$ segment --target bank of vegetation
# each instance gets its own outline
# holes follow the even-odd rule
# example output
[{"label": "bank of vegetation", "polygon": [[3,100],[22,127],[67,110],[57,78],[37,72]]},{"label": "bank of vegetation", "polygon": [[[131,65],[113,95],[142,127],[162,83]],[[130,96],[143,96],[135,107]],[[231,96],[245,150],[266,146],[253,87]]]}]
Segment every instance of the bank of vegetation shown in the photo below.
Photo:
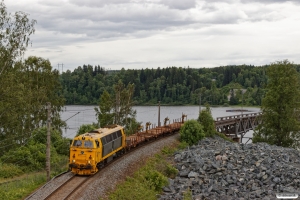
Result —
[{"label": "bank of vegetation", "polygon": [[[299,148],[300,128],[299,100],[300,91],[299,76],[300,66],[285,60],[263,66],[241,65],[210,68],[168,67],[164,68],[135,70],[123,69],[117,71],[107,70],[100,66],[84,65],[62,73],[52,68],[50,61],[40,57],[32,56],[24,58],[26,49],[30,43],[30,37],[35,31],[36,20],[29,19],[29,15],[23,12],[9,14],[3,0],[0,5],[1,22],[0,27],[0,151],[0,195],[9,199],[17,199],[29,193],[31,189],[44,181],[43,177],[34,179],[28,179],[28,187],[20,181],[16,181],[15,177],[34,172],[44,170],[46,159],[46,126],[48,119],[47,103],[51,104],[50,112],[51,130],[51,168],[54,174],[66,169],[69,146],[69,140],[62,137],[62,129],[66,124],[60,117],[63,106],[67,104],[100,105],[96,110],[97,124],[88,125],[77,132],[113,123],[125,126],[127,135],[133,132],[138,128],[139,124],[135,119],[135,111],[131,109],[133,105],[151,105],[159,103],[167,105],[190,105],[207,103],[212,106],[223,105],[238,105],[261,106],[263,113],[262,117],[263,122],[255,132],[253,142],[263,142],[288,147]],[[207,108],[199,117],[198,121],[188,121],[180,134],[184,141],[191,145],[200,139],[218,134],[213,130],[212,119]],[[156,176],[161,177],[159,173],[153,172]],[[11,184],[17,183],[15,187]]]},{"label": "bank of vegetation", "polygon": [[[100,97],[106,91],[110,94],[114,93],[113,85],[121,81],[124,85],[133,84],[134,86],[133,99],[136,105],[150,105],[157,104],[159,100],[162,104],[173,105],[199,104],[200,94],[202,103],[203,104],[207,102],[211,105],[239,105],[260,106],[265,93],[265,89],[268,79],[266,74],[266,70],[270,65],[263,66],[243,65],[223,66],[212,68],[200,68],[196,69],[187,67],[171,67],[152,69],[143,69],[139,70],[123,69],[116,71],[108,71],[100,66],[83,65],[78,67],[72,71],[68,70],[62,73],[60,77],[63,88],[63,95],[66,100],[66,104],[97,105]],[[294,65],[299,73],[300,65]]]},{"label": "bank of vegetation", "polygon": [[52,176],[66,169],[68,154],[69,141],[62,137],[61,127],[65,124],[60,118],[60,111],[65,102],[61,92],[61,85],[59,79],[59,72],[52,68],[50,61],[36,56],[24,57],[27,48],[30,43],[30,37],[35,31],[35,27],[36,21],[29,18],[29,15],[21,11],[13,14],[9,13],[3,1],[0,1],[0,85],[0,189],[0,193],[1,199],[22,199],[40,185],[46,181],[45,163],[46,163],[46,126],[48,118],[47,113],[47,102],[51,104],[50,113],[51,129],[51,166]]}]

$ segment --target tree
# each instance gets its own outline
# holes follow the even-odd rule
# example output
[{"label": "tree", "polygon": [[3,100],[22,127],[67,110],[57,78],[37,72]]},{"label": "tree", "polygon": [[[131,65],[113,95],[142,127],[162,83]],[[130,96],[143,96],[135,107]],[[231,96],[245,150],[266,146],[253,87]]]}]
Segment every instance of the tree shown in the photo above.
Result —
[{"label": "tree", "polygon": [[115,116],[115,123],[126,127],[127,129],[130,125],[132,120],[135,119],[136,113],[136,111],[132,109],[133,101],[132,103],[132,98],[134,91],[134,84],[128,84],[126,88],[124,84],[123,84],[121,80],[115,85],[114,84],[115,98],[116,100],[114,105],[115,109],[114,108]]},{"label": "tree", "polygon": [[3,0],[0,3],[0,62],[0,75],[1,77],[6,70],[13,67],[14,62],[18,60],[24,53],[30,41],[29,36],[35,32],[34,26],[37,20],[30,20],[27,13],[21,12],[17,12],[13,15],[7,12],[7,10]]},{"label": "tree", "polygon": [[0,145],[3,145],[2,141],[5,139],[7,143],[7,139],[11,145],[6,150],[12,148],[21,144],[25,144],[32,135],[32,132],[36,129],[46,125],[47,121],[47,112],[46,103],[51,102],[51,122],[53,128],[60,129],[64,124],[60,118],[60,112],[64,102],[62,95],[58,72],[57,70],[53,70],[49,61],[38,57],[30,57],[23,62],[17,62],[14,67],[6,70],[5,76],[1,77],[0,98]]},{"label": "tree", "polygon": [[190,145],[196,144],[197,142],[205,137],[205,132],[204,134],[203,127],[195,120],[189,120],[184,123],[185,124],[181,127],[180,132],[180,140],[189,144]]},{"label": "tree", "polygon": [[287,60],[272,63],[267,69],[268,83],[266,87],[266,94],[263,99],[261,108],[263,113],[262,116],[262,123],[254,133],[253,142],[267,142],[267,143],[285,147],[297,147],[299,144],[300,133],[299,114],[300,104],[299,100],[300,92],[300,88],[299,75],[296,70],[294,65]]},{"label": "tree", "polygon": [[95,129],[97,129],[96,125],[94,124],[84,124],[82,125],[81,125],[76,134],[76,136],[78,136],[85,133],[89,132]]},{"label": "tree", "polygon": [[105,126],[113,123],[114,116],[113,112],[112,114],[111,112],[113,108],[113,102],[111,98],[109,93],[105,90],[101,96],[100,99],[99,105],[99,109],[97,108],[95,108],[97,119],[100,126],[103,127]]},{"label": "tree", "polygon": [[123,83],[120,79],[118,83],[113,86],[115,92],[111,95],[106,91],[104,91],[100,98],[99,108],[95,108],[97,119],[101,126],[102,127],[106,125],[114,123],[125,127],[126,132],[131,133],[135,131],[140,124],[140,123],[136,121],[136,111],[132,109],[133,103],[132,99],[134,92],[134,84],[128,83],[127,88]]},{"label": "tree", "polygon": [[214,122],[214,120],[211,113],[211,110],[208,104],[206,104],[206,109],[202,110],[201,111],[198,118],[198,123],[199,121],[203,128],[203,132],[204,131],[206,137],[209,136],[213,136],[216,132]]}]

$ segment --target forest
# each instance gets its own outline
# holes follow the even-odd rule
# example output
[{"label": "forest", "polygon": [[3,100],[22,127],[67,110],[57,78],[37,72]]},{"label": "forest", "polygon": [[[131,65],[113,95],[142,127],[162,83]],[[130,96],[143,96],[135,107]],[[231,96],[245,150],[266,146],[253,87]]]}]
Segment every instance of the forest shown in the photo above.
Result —
[{"label": "forest", "polygon": [[[2,22],[0,28],[0,150],[0,196],[6,199],[13,197],[25,197],[26,193],[23,183],[27,183],[27,191],[31,191],[46,181],[44,175],[39,174],[39,178],[24,180],[15,179],[16,186],[14,188],[7,185],[15,182],[5,179],[39,171],[44,172],[46,160],[46,136],[51,133],[50,141],[51,163],[52,176],[66,170],[69,154],[69,139],[62,136],[62,130],[67,124],[59,117],[65,105],[100,105],[95,109],[98,122],[97,127],[113,123],[123,125],[129,130],[136,131],[139,124],[135,120],[136,112],[132,109],[132,105],[153,105],[159,102],[163,105],[203,105],[207,103],[211,106],[222,106],[235,105],[260,106],[267,113],[263,115],[264,125],[260,129],[260,133],[254,136],[254,141],[270,142],[277,145],[299,147],[299,133],[300,127],[298,122],[300,106],[298,99],[300,93],[299,88],[299,76],[300,66],[285,61],[272,65],[259,66],[245,65],[222,66],[213,68],[167,67],[163,68],[107,70],[100,66],[85,65],[61,73],[52,67],[51,62],[47,59],[35,56],[23,58],[28,46],[31,42],[30,37],[35,31],[36,20],[30,19],[28,14],[20,11],[13,14],[8,13],[4,1],[0,1],[0,10]],[[88,124],[77,132],[84,131],[83,128],[90,128]],[[274,111],[280,114],[274,115]],[[292,133],[292,137],[286,134]]]},{"label": "forest", "polygon": [[[263,66],[243,65],[222,66],[213,68],[195,68],[171,67],[152,69],[125,69],[110,71],[105,70],[102,66],[83,65],[78,67],[72,71],[68,70],[60,75],[60,79],[64,98],[67,105],[98,105],[100,98],[104,91],[113,94],[114,92],[113,85],[117,84],[120,79],[124,85],[134,84],[133,101],[135,105],[153,105],[159,102],[164,105],[192,105],[199,104],[201,99],[201,104],[207,103],[213,106],[244,105],[253,106],[259,106],[265,93],[265,88],[268,79],[265,72],[268,65]],[[299,73],[300,65],[295,65]]]}]

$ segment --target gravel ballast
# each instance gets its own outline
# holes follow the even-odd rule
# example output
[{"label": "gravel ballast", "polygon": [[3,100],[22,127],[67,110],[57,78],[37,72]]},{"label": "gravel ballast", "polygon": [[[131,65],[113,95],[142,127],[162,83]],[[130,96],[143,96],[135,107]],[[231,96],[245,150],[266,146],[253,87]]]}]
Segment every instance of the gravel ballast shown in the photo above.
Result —
[{"label": "gravel ballast", "polygon": [[98,200],[100,196],[101,198],[106,199],[108,191],[112,191],[119,182],[125,180],[126,177],[133,174],[139,167],[143,166],[148,158],[155,155],[155,154],[160,152],[165,146],[169,146],[173,144],[179,140],[179,133],[174,135],[160,139],[160,140],[145,146],[125,156],[121,159],[116,162],[110,167],[107,168],[100,172],[101,176],[90,185],[85,188],[85,192],[80,196],[78,196],[78,200],[87,200],[85,199],[94,200],[92,199]]},{"label": "gravel ballast", "polygon": [[66,173],[65,173],[58,177],[54,178],[48,182],[40,188],[35,192],[26,198],[24,199],[27,200],[39,200],[44,199],[52,192],[63,184],[67,180],[69,179],[74,175],[70,172]]},{"label": "gravel ballast", "polygon": [[[166,146],[170,146],[178,141],[179,137],[178,133],[168,137],[162,138],[159,140],[144,146],[124,156],[96,174],[92,176],[90,181],[86,184],[82,185],[79,191],[75,193],[76,199],[89,200],[97,200],[101,197],[103,199],[107,199],[108,192],[113,190],[118,183],[124,180],[127,176],[131,175],[140,167],[144,165],[146,160],[150,157],[158,153]],[[61,176],[50,181],[27,198],[29,200],[38,200],[43,199],[49,194],[57,188],[64,182],[72,176],[71,172]]]},{"label": "gravel ballast", "polygon": [[169,179],[169,186],[163,188],[164,193],[158,197],[160,200],[171,199],[183,199],[183,194],[189,190],[192,192],[193,199],[241,199],[262,199],[266,200],[271,199],[276,199],[276,193],[289,193],[300,194],[300,156],[299,151],[289,148],[284,148],[276,146],[272,146],[265,143],[245,144],[231,143],[217,136],[213,138],[206,138],[202,140],[196,145],[190,147],[180,152],[175,152],[174,159],[179,173],[175,179]]}]

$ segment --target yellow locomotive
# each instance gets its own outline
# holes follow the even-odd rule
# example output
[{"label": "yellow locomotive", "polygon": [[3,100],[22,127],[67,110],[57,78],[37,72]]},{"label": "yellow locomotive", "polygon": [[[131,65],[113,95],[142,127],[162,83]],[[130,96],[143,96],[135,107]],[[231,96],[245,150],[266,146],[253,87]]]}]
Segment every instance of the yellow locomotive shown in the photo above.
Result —
[{"label": "yellow locomotive", "polygon": [[120,154],[124,153],[126,145],[126,138],[123,127],[118,125],[111,125],[106,127],[93,130],[93,131],[77,136],[72,141],[70,149],[70,154],[69,167],[72,173],[80,175],[89,175],[94,174],[106,163],[112,160],[116,156]]}]

